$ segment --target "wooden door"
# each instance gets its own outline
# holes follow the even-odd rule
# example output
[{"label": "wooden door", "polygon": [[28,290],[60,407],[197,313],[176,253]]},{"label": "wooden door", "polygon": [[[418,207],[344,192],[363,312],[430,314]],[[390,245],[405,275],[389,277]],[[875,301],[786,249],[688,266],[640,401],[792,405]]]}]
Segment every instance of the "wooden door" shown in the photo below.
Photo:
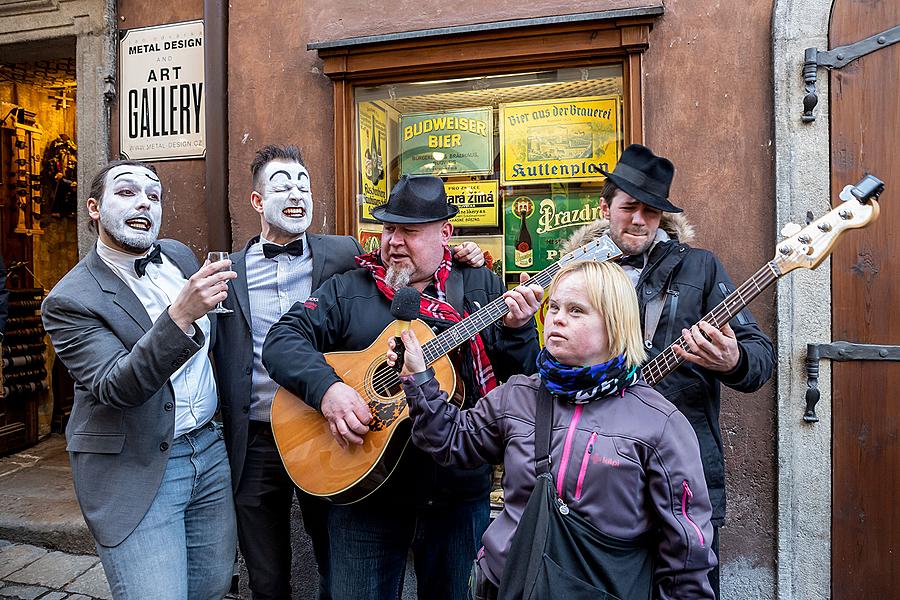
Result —
[{"label": "wooden door", "polygon": [[[842,240],[833,254],[833,339],[872,344],[900,344],[900,43],[863,57],[831,75],[831,183],[833,199],[846,183],[855,183],[866,171],[885,181],[886,190],[881,197],[881,215],[876,223]],[[832,590],[834,599],[900,598],[900,361],[833,362]],[[829,48],[855,42],[900,24],[900,3],[896,0],[836,0],[833,8]]]}]

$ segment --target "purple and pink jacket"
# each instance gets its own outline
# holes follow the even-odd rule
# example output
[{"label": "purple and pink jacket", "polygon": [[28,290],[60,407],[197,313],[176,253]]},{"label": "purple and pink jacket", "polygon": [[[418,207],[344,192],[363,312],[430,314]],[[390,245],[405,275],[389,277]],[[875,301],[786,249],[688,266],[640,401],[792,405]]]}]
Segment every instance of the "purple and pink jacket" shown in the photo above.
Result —
[{"label": "purple and pink jacket", "polygon": [[[561,499],[606,534],[627,540],[656,529],[654,599],[715,598],[706,575],[717,563],[710,546],[712,540],[711,509],[696,435],[687,420],[671,403],[641,380],[619,396],[612,396],[577,405],[555,398],[551,439],[552,473]],[[461,411],[449,403],[435,378],[418,387],[406,376],[403,380],[413,422],[412,441],[441,464],[466,467],[503,463],[504,509],[483,535],[483,557],[480,564],[490,580],[499,585],[511,540],[536,481],[534,465],[534,425],[540,385],[540,376],[516,376],[478,401],[473,408]]]}]

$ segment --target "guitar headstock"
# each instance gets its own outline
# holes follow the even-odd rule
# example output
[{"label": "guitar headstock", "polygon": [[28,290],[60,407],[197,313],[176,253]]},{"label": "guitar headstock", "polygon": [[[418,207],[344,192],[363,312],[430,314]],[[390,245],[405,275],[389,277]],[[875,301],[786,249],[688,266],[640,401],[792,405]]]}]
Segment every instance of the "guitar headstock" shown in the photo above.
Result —
[{"label": "guitar headstock", "polygon": [[880,209],[876,199],[884,189],[883,181],[867,174],[858,184],[846,186],[839,196],[843,203],[802,229],[795,225],[796,230],[792,230],[789,224],[781,232],[789,236],[777,244],[777,252],[773,261],[783,274],[798,268],[814,269],[830,254],[834,245],[840,236],[848,230],[863,227],[877,219]]},{"label": "guitar headstock", "polygon": [[622,255],[622,252],[607,235],[603,235],[586,244],[579,247],[563,256],[558,262],[562,266],[571,262],[585,260],[602,262],[616,258]]}]

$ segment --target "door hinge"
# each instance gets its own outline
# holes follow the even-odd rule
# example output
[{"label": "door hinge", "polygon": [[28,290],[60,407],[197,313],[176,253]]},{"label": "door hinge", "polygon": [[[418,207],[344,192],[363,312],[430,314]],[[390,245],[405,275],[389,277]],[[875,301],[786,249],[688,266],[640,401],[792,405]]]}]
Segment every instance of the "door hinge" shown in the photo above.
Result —
[{"label": "door hinge", "polygon": [[826,344],[808,344],[806,360],[807,382],[808,388],[805,395],[806,405],[803,420],[807,422],[818,422],[819,420],[815,412],[815,406],[819,400],[820,393],[818,389],[819,361],[823,359],[829,359],[833,361],[900,361],[900,345],[881,345],[852,343],[844,341],[837,341]]},{"label": "door hinge", "polygon": [[900,24],[889,29],[860,41],[833,49],[829,51],[820,51],[815,48],[806,48],[803,70],[806,94],[803,99],[804,111],[801,118],[803,122],[813,122],[816,118],[813,111],[818,102],[816,84],[818,68],[838,69],[842,68],[851,62],[867,54],[889,46],[900,41]]}]

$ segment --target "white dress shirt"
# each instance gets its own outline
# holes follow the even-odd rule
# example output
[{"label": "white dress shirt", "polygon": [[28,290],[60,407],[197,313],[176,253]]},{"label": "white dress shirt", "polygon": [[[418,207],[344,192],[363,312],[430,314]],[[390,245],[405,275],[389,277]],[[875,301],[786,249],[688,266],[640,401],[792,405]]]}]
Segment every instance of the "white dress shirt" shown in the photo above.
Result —
[{"label": "white dress shirt", "polygon": [[262,347],[269,330],[296,302],[304,302],[311,292],[313,263],[305,232],[302,236],[304,252],[300,257],[284,253],[272,258],[265,258],[262,245],[270,242],[261,236],[259,241],[248,248],[245,255],[246,277],[250,304],[251,326],[253,342],[253,368],[249,419],[270,422],[271,404],[278,386],[270,377],[262,363]]},{"label": "white dress shirt", "polygon": [[[204,337],[204,346],[199,350],[170,377],[175,397],[175,425],[174,438],[206,424],[213,416],[217,407],[217,389],[209,357],[210,329],[210,319],[205,315],[194,323],[194,327],[199,327]],[[143,305],[153,323],[171,305],[187,282],[180,269],[162,252],[162,264],[148,263],[144,277],[139,277],[134,270],[134,260],[140,257],[113,249],[98,240],[97,252],[106,265],[132,290]]]}]

